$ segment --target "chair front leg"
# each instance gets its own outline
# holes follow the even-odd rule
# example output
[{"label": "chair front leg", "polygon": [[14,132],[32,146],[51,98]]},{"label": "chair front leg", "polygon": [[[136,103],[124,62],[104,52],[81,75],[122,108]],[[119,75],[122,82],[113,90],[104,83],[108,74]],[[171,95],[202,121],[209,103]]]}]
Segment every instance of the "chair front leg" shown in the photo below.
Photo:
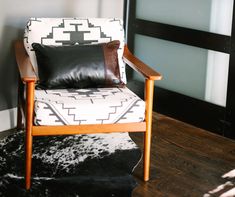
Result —
[{"label": "chair front leg", "polygon": [[34,99],[34,89],[35,83],[33,82],[27,82],[26,87],[26,130],[25,154],[25,185],[27,190],[30,189],[31,183],[31,177],[32,159],[32,142],[33,138],[32,135],[33,117]]},{"label": "chair front leg", "polygon": [[146,79],[145,84],[145,93],[146,111],[145,117],[146,125],[146,131],[144,135],[144,181],[148,181],[149,180],[150,162],[150,155],[151,143],[152,117],[153,98],[154,92],[154,80]]}]

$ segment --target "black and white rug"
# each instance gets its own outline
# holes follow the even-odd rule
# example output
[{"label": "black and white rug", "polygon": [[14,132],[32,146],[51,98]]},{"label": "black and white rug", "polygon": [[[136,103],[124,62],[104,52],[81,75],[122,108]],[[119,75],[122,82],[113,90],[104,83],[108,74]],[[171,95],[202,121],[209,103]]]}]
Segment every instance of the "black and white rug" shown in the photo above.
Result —
[{"label": "black and white rug", "polygon": [[0,196],[53,196],[95,197],[117,197],[124,197],[131,196],[132,191],[137,184],[131,173],[139,162],[141,158],[141,151],[131,139],[127,133],[104,134],[88,135],[63,136],[49,137],[34,137],[33,142],[33,156],[32,179],[32,185],[30,191],[24,190],[24,132],[18,132],[6,137],[0,141]]}]

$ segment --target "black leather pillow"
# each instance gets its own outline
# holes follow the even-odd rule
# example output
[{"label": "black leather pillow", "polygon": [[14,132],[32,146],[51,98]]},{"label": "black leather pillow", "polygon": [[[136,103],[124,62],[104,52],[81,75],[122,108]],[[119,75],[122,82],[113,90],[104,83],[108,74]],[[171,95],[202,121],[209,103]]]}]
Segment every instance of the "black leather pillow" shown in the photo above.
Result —
[{"label": "black leather pillow", "polygon": [[38,65],[39,81],[37,87],[44,89],[67,88],[81,88],[104,87],[118,87],[123,86],[120,76],[118,61],[117,49],[119,48],[120,42],[118,41],[113,41],[108,43],[93,45],[84,45],[58,46],[54,46],[42,45],[37,43],[33,43],[32,46],[35,51]]}]

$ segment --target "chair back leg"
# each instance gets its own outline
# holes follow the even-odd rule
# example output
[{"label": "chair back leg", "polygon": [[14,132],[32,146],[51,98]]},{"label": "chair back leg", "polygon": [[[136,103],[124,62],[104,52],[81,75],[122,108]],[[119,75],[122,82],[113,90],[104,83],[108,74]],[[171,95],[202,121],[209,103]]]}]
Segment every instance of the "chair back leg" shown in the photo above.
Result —
[{"label": "chair back leg", "polygon": [[32,159],[32,141],[33,139],[32,134],[33,116],[34,98],[34,82],[28,82],[26,85],[26,127],[25,146],[25,162],[26,166],[25,171],[25,185],[27,190],[30,189],[31,183],[31,177]]},{"label": "chair back leg", "polygon": [[145,93],[146,109],[146,113],[145,117],[146,123],[146,131],[144,135],[144,181],[148,181],[149,180],[150,162],[150,156],[151,142],[151,138],[152,120],[152,111],[153,103],[154,85],[154,80],[152,80],[146,79],[145,86]]},{"label": "chair back leg", "polygon": [[24,86],[19,76],[18,89],[18,99],[17,103],[18,101],[17,108],[17,129],[18,131],[23,129],[24,126],[23,125],[23,99],[24,90]]}]

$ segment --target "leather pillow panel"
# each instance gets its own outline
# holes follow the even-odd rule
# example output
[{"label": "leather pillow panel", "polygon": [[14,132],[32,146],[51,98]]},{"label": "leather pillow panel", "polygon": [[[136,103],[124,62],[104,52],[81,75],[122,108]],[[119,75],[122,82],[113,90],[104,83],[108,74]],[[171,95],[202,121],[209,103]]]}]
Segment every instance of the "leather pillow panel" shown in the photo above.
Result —
[{"label": "leather pillow panel", "polygon": [[44,89],[67,88],[80,88],[103,87],[115,87],[124,86],[120,79],[117,51],[119,47],[120,41],[114,41],[109,43],[94,45],[84,45],[58,46],[54,46],[42,45],[37,43],[33,43],[32,46],[35,51],[38,64],[39,81],[37,87]]}]

